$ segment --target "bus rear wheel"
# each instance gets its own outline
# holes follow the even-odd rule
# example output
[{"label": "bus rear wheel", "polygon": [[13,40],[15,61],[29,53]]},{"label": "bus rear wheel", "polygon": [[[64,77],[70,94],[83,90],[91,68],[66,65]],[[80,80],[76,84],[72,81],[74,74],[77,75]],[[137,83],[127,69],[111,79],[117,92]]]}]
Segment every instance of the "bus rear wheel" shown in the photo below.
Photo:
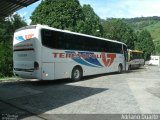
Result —
[{"label": "bus rear wheel", "polygon": [[131,65],[129,65],[128,70],[131,70]]},{"label": "bus rear wheel", "polygon": [[77,81],[81,80],[82,76],[82,71],[81,67],[74,67],[72,71],[72,73],[71,77],[72,81]]}]

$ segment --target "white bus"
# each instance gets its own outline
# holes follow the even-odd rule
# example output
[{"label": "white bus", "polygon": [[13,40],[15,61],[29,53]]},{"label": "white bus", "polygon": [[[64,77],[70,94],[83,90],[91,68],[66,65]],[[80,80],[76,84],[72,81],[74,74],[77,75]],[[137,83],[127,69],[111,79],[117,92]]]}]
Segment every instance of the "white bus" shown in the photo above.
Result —
[{"label": "white bus", "polygon": [[30,25],[32,26],[27,26],[16,30],[14,34],[13,47],[13,53],[14,73],[19,76],[23,78],[33,79],[46,80],[50,80],[66,78],[70,78],[73,80],[80,80],[84,76],[113,72],[119,72],[119,73],[128,68],[127,63],[127,47],[124,43],[116,41],[106,39],[92,36],[73,32],[62,30],[57,29],[42,25]]},{"label": "white bus", "polygon": [[145,61],[144,60],[144,56],[143,51],[135,50],[130,50],[129,48],[128,53],[128,64],[129,68],[127,69],[137,68],[141,68],[139,67],[144,66]]}]

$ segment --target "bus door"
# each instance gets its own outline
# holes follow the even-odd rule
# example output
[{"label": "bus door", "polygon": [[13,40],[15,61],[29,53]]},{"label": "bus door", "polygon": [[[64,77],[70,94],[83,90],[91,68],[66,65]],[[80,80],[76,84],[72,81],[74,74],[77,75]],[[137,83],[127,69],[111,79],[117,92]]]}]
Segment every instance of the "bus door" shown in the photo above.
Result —
[{"label": "bus door", "polygon": [[124,69],[125,71],[128,70],[128,63],[127,65],[128,61],[128,53],[127,48],[124,44],[123,46],[123,50],[124,58]]}]

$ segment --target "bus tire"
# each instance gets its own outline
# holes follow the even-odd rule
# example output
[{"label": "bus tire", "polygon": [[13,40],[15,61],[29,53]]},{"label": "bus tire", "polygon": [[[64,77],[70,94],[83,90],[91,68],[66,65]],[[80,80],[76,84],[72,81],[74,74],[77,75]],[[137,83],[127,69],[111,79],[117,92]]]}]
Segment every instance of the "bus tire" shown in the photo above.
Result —
[{"label": "bus tire", "polygon": [[129,65],[128,70],[131,70],[131,65]]},{"label": "bus tire", "polygon": [[119,64],[118,69],[118,73],[122,73],[123,68],[122,64]]},{"label": "bus tire", "polygon": [[71,80],[73,81],[77,81],[81,80],[81,79],[83,75],[82,68],[79,66],[77,66],[73,68],[71,75]]}]

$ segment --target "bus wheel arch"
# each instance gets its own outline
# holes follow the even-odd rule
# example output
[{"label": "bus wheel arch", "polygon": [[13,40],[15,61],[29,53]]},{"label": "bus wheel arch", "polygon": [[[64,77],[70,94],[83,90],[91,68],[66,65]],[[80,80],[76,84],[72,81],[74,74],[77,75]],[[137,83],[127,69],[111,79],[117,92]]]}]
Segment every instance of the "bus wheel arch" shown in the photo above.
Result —
[{"label": "bus wheel arch", "polygon": [[79,65],[77,65],[73,67],[71,74],[71,80],[73,81],[77,81],[81,80],[81,79],[83,76],[83,70],[81,66]]},{"label": "bus wheel arch", "polygon": [[123,65],[120,63],[118,66],[118,73],[122,73],[123,69]]}]

